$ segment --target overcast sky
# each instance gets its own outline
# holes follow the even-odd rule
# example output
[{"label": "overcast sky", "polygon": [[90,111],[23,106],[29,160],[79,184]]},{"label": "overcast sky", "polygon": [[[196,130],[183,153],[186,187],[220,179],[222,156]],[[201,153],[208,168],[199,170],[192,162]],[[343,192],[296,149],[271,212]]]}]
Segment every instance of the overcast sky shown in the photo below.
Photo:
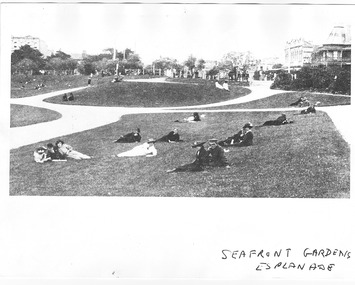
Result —
[{"label": "overcast sky", "polygon": [[118,49],[131,48],[139,54],[146,65],[161,56],[175,58],[182,62],[191,54],[198,58],[202,58],[206,60],[219,60],[226,53],[232,51],[245,51],[249,50],[259,57],[269,57],[278,56],[283,59],[283,52],[286,41],[301,37],[312,41],[316,44],[321,43],[326,39],[335,24],[350,24],[354,15],[354,6],[322,5],[264,5],[198,4],[192,5],[178,4],[38,4],[3,4],[3,17],[2,22],[13,36],[24,36],[29,35],[38,37],[45,41],[50,49],[55,51],[60,49],[67,53],[81,53],[84,49],[90,54],[97,54],[105,48],[114,46]]}]

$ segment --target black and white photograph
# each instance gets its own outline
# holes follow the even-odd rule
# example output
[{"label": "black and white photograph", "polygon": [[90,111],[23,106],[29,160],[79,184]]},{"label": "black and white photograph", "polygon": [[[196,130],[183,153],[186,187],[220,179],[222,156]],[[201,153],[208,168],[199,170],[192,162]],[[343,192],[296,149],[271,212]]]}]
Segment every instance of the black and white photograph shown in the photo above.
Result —
[{"label": "black and white photograph", "polygon": [[94,282],[155,282],[159,284],[207,281],[228,284],[228,280],[242,284],[322,284],[354,283],[354,205],[351,187],[351,147],[353,128],[351,47],[355,7],[352,3],[293,3],[267,2],[253,3],[117,2],[1,2],[1,147],[3,160],[1,164],[1,188],[0,251],[0,281],[10,282],[59,282],[63,279],[80,284],[85,279]]}]

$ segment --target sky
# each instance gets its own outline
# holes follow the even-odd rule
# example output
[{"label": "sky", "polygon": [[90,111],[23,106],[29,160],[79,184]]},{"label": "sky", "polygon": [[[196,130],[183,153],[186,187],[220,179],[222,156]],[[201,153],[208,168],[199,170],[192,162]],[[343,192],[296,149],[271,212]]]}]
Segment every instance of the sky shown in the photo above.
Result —
[{"label": "sky", "polygon": [[333,5],[274,5],[208,4],[67,4],[24,4],[11,3],[2,5],[2,23],[11,36],[24,36],[29,35],[37,37],[46,42],[48,48],[55,51],[60,50],[66,53],[81,53],[84,49],[89,54],[99,54],[104,48],[115,47],[119,50],[129,48],[138,53],[145,64],[149,64],[160,57],[168,57],[183,61],[190,55],[207,60],[220,60],[224,54],[234,51],[250,51],[259,58],[278,57],[283,58],[286,41],[301,37],[311,41],[315,44],[320,44],[325,41],[334,25],[343,24],[351,24],[355,10],[355,6]]}]

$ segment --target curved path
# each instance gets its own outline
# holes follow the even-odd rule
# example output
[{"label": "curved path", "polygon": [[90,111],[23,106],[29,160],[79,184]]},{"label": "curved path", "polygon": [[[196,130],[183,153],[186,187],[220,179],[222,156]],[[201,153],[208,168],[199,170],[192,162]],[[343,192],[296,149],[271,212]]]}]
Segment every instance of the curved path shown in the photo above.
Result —
[{"label": "curved path", "polygon": [[[255,111],[262,112],[277,111],[300,110],[296,108],[250,109],[231,109],[225,110],[221,109],[215,110],[200,109],[210,107],[221,107],[229,105],[247,102],[256,100],[287,91],[271,90],[269,87],[271,82],[254,82],[249,88],[252,92],[245,96],[235,99],[218,103],[194,106],[179,107],[137,108],[70,105],[48,103],[43,101],[44,99],[70,92],[74,92],[89,87],[81,87],[72,89],[57,91],[36,96],[22,98],[10,99],[10,104],[19,104],[37,107],[46,108],[61,113],[62,117],[58,120],[20,127],[10,128],[10,149],[12,149],[45,140],[91,129],[112,123],[119,120],[122,115],[141,113],[185,112],[192,112],[196,111],[201,112],[251,112]],[[340,132],[349,144],[351,140],[351,134],[350,129],[346,123],[347,119],[350,123],[351,105],[346,106],[322,107],[317,109],[327,112]],[[166,79],[156,78],[154,79],[142,79],[141,82],[165,82]]]}]

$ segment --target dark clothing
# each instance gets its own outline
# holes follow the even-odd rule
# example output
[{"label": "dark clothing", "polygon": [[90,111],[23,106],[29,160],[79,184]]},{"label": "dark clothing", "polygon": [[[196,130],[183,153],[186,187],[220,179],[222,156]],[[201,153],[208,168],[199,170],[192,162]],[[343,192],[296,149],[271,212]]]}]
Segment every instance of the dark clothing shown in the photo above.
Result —
[{"label": "dark clothing", "polygon": [[200,116],[198,114],[194,114],[193,117],[194,117],[193,121],[201,121]]},{"label": "dark clothing", "polygon": [[249,146],[253,145],[253,133],[250,131],[249,131],[245,133],[239,142],[232,144],[230,145],[233,146],[240,147]]},{"label": "dark clothing", "polygon": [[280,116],[275,120],[266,121],[263,125],[263,126],[278,125],[287,124],[288,122],[286,118],[287,117],[282,115]]},{"label": "dark clothing", "polygon": [[243,132],[241,129],[238,133],[222,141],[219,141],[218,144],[222,146],[228,146],[233,144],[238,143],[242,140],[243,136]]},{"label": "dark clothing", "polygon": [[208,165],[209,159],[209,154],[202,145],[201,149],[196,152],[196,156],[195,160],[191,163],[180,166],[175,168],[172,172],[179,172],[192,171],[190,172],[198,171],[202,171],[204,166]]},{"label": "dark clothing", "polygon": [[174,133],[174,131],[169,132],[167,135],[166,135],[157,140],[157,141],[162,142],[167,142],[172,141],[177,142],[181,141],[180,139],[180,135],[178,133]]},{"label": "dark clothing", "polygon": [[74,95],[71,93],[68,98],[69,101],[74,101]]},{"label": "dark clothing", "polygon": [[53,148],[53,152],[49,151],[49,149],[46,153],[46,156],[51,158],[51,160],[62,160],[66,159],[66,156],[65,155],[60,153],[58,149],[58,147],[54,146]]},{"label": "dark clothing", "polygon": [[311,107],[309,107],[306,109],[301,111],[301,114],[316,113],[316,111],[315,107],[309,106]]},{"label": "dark clothing", "polygon": [[221,166],[225,166],[229,165],[229,164],[226,157],[225,156],[224,150],[221,146],[217,145],[214,149],[210,148],[207,150],[211,157],[210,158],[209,166],[215,166],[219,167]]},{"label": "dark clothing", "polygon": [[63,97],[63,101],[68,101],[68,99],[67,94],[64,94]]},{"label": "dark clothing", "polygon": [[300,104],[303,100],[304,99],[300,98],[295,102],[290,104],[290,106],[298,106],[298,104]]},{"label": "dark clothing", "polygon": [[115,143],[127,143],[140,142],[141,140],[141,136],[140,134],[135,132],[132,132],[125,135],[120,137],[120,138],[115,141]]}]

